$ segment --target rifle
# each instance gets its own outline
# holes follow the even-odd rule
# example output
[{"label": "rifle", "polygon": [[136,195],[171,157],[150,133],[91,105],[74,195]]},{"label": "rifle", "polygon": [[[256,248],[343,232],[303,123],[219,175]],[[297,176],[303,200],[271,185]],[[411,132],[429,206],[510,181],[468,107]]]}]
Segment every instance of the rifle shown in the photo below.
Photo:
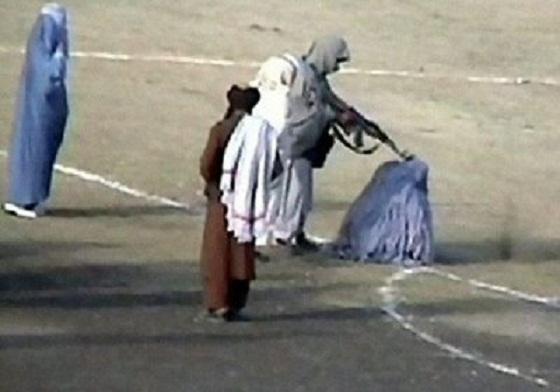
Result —
[{"label": "rifle", "polygon": [[[340,116],[337,117],[332,127],[335,137],[346,147],[359,154],[371,154],[379,148],[380,144],[384,144],[403,160],[410,160],[414,156],[407,151],[399,149],[395,142],[382,130],[378,124],[373,121],[368,119],[360,113],[351,107],[350,109],[352,116],[352,131],[348,132],[340,120]],[[369,149],[362,149],[364,142],[364,134],[378,141],[378,143]],[[353,133],[354,141],[354,146],[347,140],[344,135],[349,135]]]}]

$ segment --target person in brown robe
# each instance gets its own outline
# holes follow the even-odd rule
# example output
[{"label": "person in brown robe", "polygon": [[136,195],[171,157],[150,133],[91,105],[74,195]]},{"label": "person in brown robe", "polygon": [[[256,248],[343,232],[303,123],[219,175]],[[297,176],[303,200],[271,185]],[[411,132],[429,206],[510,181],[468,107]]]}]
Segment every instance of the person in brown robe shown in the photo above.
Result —
[{"label": "person in brown robe", "polygon": [[207,199],[207,212],[201,252],[201,266],[204,289],[204,305],[210,318],[232,321],[241,319],[240,310],[246,306],[251,281],[255,279],[255,243],[240,243],[227,231],[226,208],[220,201],[221,193],[219,189],[220,178],[222,173],[222,163],[225,150],[230,137],[244,115],[251,112],[252,108],[256,105],[260,97],[257,89],[251,88],[241,88],[234,84],[226,94],[229,106],[223,119],[217,123],[211,128],[206,146],[200,160],[200,173],[206,183],[205,192]]}]

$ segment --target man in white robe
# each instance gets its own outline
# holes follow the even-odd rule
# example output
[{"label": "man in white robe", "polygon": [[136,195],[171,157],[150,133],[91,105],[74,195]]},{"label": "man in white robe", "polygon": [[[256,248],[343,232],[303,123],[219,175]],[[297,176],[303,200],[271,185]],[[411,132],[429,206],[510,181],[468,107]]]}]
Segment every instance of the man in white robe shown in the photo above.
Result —
[{"label": "man in white robe", "polygon": [[268,235],[257,242],[261,246],[273,239],[278,243],[285,244],[298,243],[303,246],[312,244],[306,239],[303,229],[305,221],[311,210],[312,204],[312,169],[310,161],[303,157],[304,153],[315,145],[322,132],[323,110],[317,96],[316,78],[311,67],[300,58],[287,54],[272,57],[263,64],[252,84],[259,89],[261,99],[253,111],[253,115],[265,119],[275,128],[278,135],[278,145],[283,165],[283,172],[274,182],[267,213]]},{"label": "man in white robe", "polygon": [[[270,234],[278,244],[294,245],[305,250],[313,250],[317,247],[306,235],[304,230],[306,221],[312,209],[313,201],[313,168],[321,167],[330,148],[328,138],[326,150],[324,146],[324,136],[328,136],[328,131],[331,123],[336,120],[343,123],[351,120],[351,108],[333,92],[326,77],[337,71],[342,63],[350,60],[350,56],[346,42],[341,37],[324,37],[315,41],[306,55],[300,58],[290,55],[273,57],[263,64],[253,84],[258,87],[262,97],[272,93],[267,91],[267,81],[276,79],[277,83],[272,85],[281,85],[283,100],[276,100],[277,105],[272,99],[268,104],[262,100],[254,112],[266,117],[284,117],[284,121],[279,121],[277,128],[279,136],[278,146],[283,158],[284,170],[271,197],[268,220],[270,227]],[[289,64],[293,72],[278,73],[279,67],[289,71]],[[276,64],[278,68],[271,67],[272,62]]]}]

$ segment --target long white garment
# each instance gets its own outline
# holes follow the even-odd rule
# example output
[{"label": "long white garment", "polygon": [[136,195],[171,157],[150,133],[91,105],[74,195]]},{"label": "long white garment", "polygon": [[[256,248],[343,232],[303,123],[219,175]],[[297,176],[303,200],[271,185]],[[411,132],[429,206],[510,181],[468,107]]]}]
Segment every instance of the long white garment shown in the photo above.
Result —
[{"label": "long white garment", "polygon": [[260,100],[253,110],[253,115],[264,119],[272,125],[278,138],[278,146],[284,168],[280,177],[272,183],[266,217],[268,228],[267,235],[257,240],[257,245],[264,245],[274,238],[289,239],[302,232],[305,219],[311,210],[312,198],[312,169],[308,161],[301,158],[302,153],[315,144],[320,135],[318,123],[321,123],[322,107],[318,98],[316,80],[312,69],[302,59],[289,54],[271,57],[263,63],[251,85],[258,88],[261,96]]},{"label": "long white garment", "polygon": [[270,184],[277,152],[276,133],[269,123],[260,118],[249,115],[245,115],[239,123],[231,136],[225,151],[222,168],[223,172],[220,182],[220,189],[222,193],[221,201],[226,207],[227,228],[240,243],[251,242],[266,235],[268,228],[265,220],[269,198]]},{"label": "long white garment", "polygon": [[[254,80],[250,82],[251,86],[258,88],[260,95],[260,99],[256,106],[252,109],[252,115],[264,119],[273,127],[276,139],[284,130],[288,115],[289,99],[289,92],[295,76],[296,70],[290,62],[276,56],[268,59],[263,63]],[[256,246],[262,246],[267,245],[272,239],[279,210],[282,193],[282,176],[275,179],[270,185],[270,197],[267,204],[267,208],[265,216],[265,221],[267,226],[265,232],[256,239]],[[287,166],[285,161],[282,166]]]},{"label": "long white garment", "polygon": [[312,209],[313,189],[312,167],[310,161],[304,158],[299,158],[289,162],[289,166],[284,171],[279,179],[279,185],[272,196],[269,205],[271,212],[268,218],[272,229],[270,234],[276,239],[280,239],[288,241],[303,233],[305,221]]},{"label": "long white garment", "polygon": [[252,115],[266,120],[276,131],[278,136],[284,129],[288,115],[289,99],[289,91],[294,80],[296,71],[292,65],[284,59],[277,57],[271,57],[262,64],[254,80],[249,83],[253,87],[258,88],[260,95],[259,101],[252,111]]}]

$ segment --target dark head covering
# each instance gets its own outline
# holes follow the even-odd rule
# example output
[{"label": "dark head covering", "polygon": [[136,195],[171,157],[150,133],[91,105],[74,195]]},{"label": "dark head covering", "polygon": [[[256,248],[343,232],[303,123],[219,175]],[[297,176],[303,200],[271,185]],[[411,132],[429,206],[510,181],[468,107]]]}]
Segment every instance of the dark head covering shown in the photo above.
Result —
[{"label": "dark head covering", "polygon": [[250,113],[255,105],[259,102],[260,96],[258,89],[250,87],[244,88],[237,85],[232,85],[228,91],[226,96],[229,104],[225,117],[229,117],[235,110],[240,110],[245,112]]}]

